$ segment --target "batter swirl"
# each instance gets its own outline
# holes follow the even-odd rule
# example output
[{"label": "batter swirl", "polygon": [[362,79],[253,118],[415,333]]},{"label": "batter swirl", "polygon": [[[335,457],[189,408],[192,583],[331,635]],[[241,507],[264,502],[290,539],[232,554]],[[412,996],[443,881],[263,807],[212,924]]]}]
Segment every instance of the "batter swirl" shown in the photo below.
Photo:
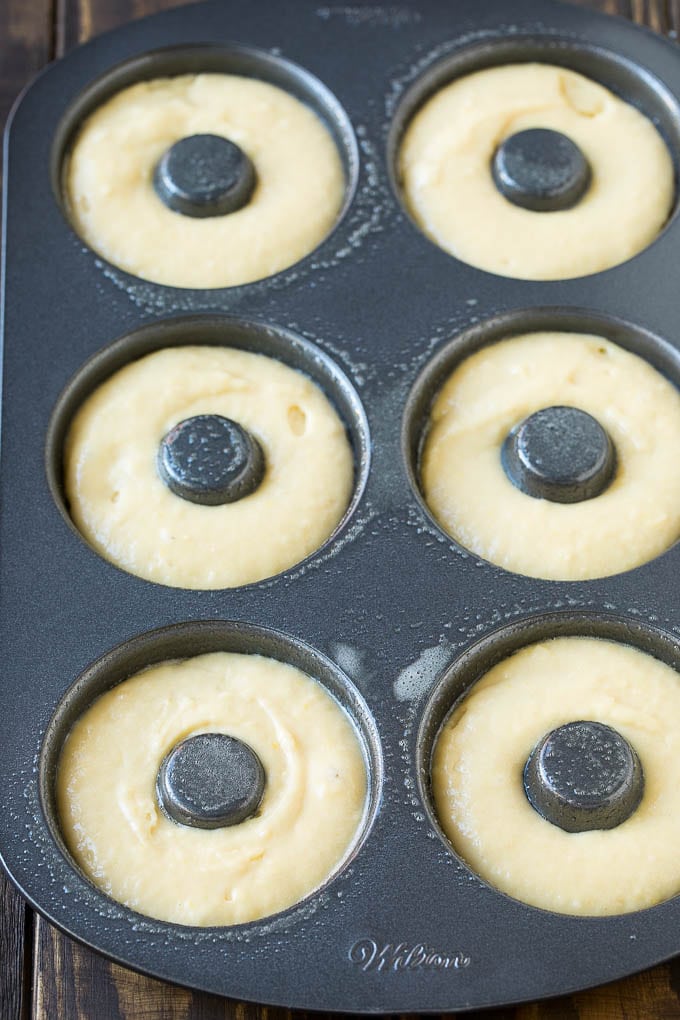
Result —
[{"label": "batter swirl", "polygon": [[[680,832],[680,677],[671,667],[632,647],[600,639],[567,637],[531,645],[499,663],[474,685],[445,723],[436,744],[432,764],[432,789],[439,822],[456,850],[482,878],[513,897],[542,908],[569,914],[617,914],[649,907],[680,892],[680,860],[676,851]],[[568,832],[546,820],[531,806],[523,787],[523,769],[529,753],[548,731],[582,718],[603,723],[620,732],[638,752],[644,770],[645,791],[638,809],[620,826],[604,830]]]},{"label": "batter swirl", "polygon": [[[643,359],[598,336],[541,332],[515,337],[485,347],[462,362],[446,381],[434,403],[422,457],[421,478],[424,497],[443,528],[473,553],[515,572],[550,579],[575,580],[606,576],[633,568],[661,554],[680,536],[680,462],[676,456],[680,437],[680,395],[674,386]],[[560,503],[530,496],[511,483],[502,466],[501,449],[509,432],[539,409],[563,405],[575,407],[595,417],[612,438],[618,462],[614,479],[600,495],[580,502]]]},{"label": "batter swirl", "polygon": [[[324,394],[308,377],[274,359],[236,349],[205,346],[158,350],[118,371],[86,400],[72,422],[65,449],[64,487],[73,520],[86,539],[102,556],[133,574],[170,586],[190,588],[227,588],[254,582],[291,567],[323,544],[340,521],[349,503],[353,482],[353,453],[342,421]],[[216,506],[199,505],[174,494],[163,481],[157,467],[159,443],[178,422],[200,415],[218,415],[236,422],[252,433],[264,452],[265,476],[253,493],[237,501]]]},{"label": "batter swirl", "polygon": [[[145,279],[176,287],[215,288],[244,284],[281,271],[310,253],[324,238],[336,222],[343,199],[344,175],[339,154],[327,128],[311,110],[285,91],[263,81],[226,74],[199,74],[156,79],[129,86],[102,105],[83,124],[68,158],[65,182],[70,215],[76,230],[94,250],[119,267]],[[164,153],[180,139],[201,134],[219,135],[238,145],[252,161],[258,182],[248,203],[230,214],[194,219],[169,209],[154,191],[153,174]]]},{"label": "batter swirl", "polygon": [[[399,157],[401,179],[409,211],[428,236],[446,251],[479,268],[505,276],[528,279],[559,279],[591,274],[626,261],[653,241],[669,217],[674,197],[674,170],[667,147],[654,126],[644,115],[600,85],[564,67],[539,64],[516,64],[485,69],[453,81],[430,98],[407,126]],[[578,203],[560,211],[541,212],[518,207],[501,194],[492,177],[492,160],[499,145],[512,134],[536,128],[555,130],[577,144],[591,166],[591,185]]]},{"label": "batter swirl", "polygon": [[[321,685],[294,667],[262,656],[220,652],[151,667],[115,687],[96,701],[76,723],[66,741],[59,764],[57,795],[62,831],[72,855],[91,880],[111,897],[148,916],[187,925],[225,925],[251,921],[287,908],[320,886],[345,855],[362,817],[367,789],[366,767],[359,741],[347,717]],[[161,762],[180,740],[205,732],[223,732],[250,745],[264,766],[267,786],[257,814],[237,825],[209,831],[172,822],[159,808],[154,787]]]}]

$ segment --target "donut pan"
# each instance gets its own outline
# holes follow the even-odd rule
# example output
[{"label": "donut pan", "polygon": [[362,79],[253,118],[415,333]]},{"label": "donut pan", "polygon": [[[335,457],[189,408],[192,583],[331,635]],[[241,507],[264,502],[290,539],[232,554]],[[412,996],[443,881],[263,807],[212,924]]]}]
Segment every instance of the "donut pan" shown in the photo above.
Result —
[{"label": "donut pan", "polygon": [[[65,932],[127,966],[164,979],[228,996],[297,1008],[363,1012],[443,1011],[495,1005],[567,993],[642,969],[680,951],[680,897],[627,916],[567,917],[527,906],[485,885],[451,850],[438,828],[429,800],[428,757],[437,728],[455,698],[496,660],[523,644],[565,632],[628,640],[680,669],[680,547],[625,575],[587,582],[549,582],[512,574],[473,557],[439,530],[418,495],[416,461],[429,404],[446,371],[465,353],[502,336],[542,328],[597,332],[645,356],[674,381],[680,381],[676,294],[668,269],[680,263],[680,223],[676,214],[650,248],[616,268],[582,279],[540,283],[500,278],[460,263],[426,240],[403,209],[392,164],[403,125],[421,100],[449,77],[491,64],[536,59],[562,64],[597,78],[652,116],[680,166],[680,56],[671,43],[622,21],[545,0],[488,1],[402,0],[386,5],[214,1],[165,12],[95,39],[46,70],[23,95],[12,116],[5,147],[4,371],[0,529],[1,641],[0,854],[10,876],[32,905]],[[54,806],[54,765],[67,728],[99,692],[147,663],[219,648],[263,652],[298,664],[328,686],[354,719],[365,746],[371,786],[362,831],[347,858],[320,891],[276,917],[229,928],[189,928],[150,920],[108,899],[82,876],[61,844]],[[268,352],[308,372],[324,387],[346,420],[356,459],[355,499],[330,542],[301,565],[265,582],[227,591],[188,591],[142,581],[100,559],[70,525],[61,492],[61,446],[70,415],[97,382],[132,357],[188,338],[194,343],[229,343]],[[347,194],[340,224],[315,252],[287,271],[245,287],[184,291],[142,281],[109,265],[84,246],[69,225],[58,192],[63,157],[76,123],[103,98],[134,79],[201,69],[253,74],[284,86],[315,107],[333,131],[345,163]]]}]

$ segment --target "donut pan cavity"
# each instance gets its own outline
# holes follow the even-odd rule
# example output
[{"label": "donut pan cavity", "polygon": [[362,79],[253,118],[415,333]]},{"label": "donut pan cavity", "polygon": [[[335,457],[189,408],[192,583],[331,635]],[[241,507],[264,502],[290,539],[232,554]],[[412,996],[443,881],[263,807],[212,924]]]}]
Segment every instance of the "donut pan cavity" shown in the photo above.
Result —
[{"label": "donut pan cavity", "polygon": [[341,534],[351,520],[365,488],[370,466],[370,438],[366,414],[356,390],[333,360],[317,347],[291,331],[238,317],[202,315],[182,316],[145,325],[105,347],[88,360],[67,384],[59,397],[50,421],[46,438],[45,463],[48,482],[54,499],[68,525],[78,534],[71,519],[63,489],[62,473],[64,444],[73,416],[87,397],[108,378],[129,363],[160,349],[184,345],[229,346],[276,359],[312,378],[331,399],[345,424],[354,454],[354,489],[348,508],[331,536],[330,541]]},{"label": "donut pan cavity", "polygon": [[239,44],[213,45],[204,42],[195,44],[168,46],[124,60],[87,85],[70,105],[60,121],[54,136],[50,160],[52,183],[55,197],[65,217],[70,219],[69,206],[63,188],[64,174],[68,164],[70,147],[81,124],[95,110],[119,91],[135,83],[163,76],[203,73],[233,74],[260,79],[286,91],[312,108],[327,126],[336,144],[342,163],[346,180],[345,197],[339,215],[340,220],[351,201],[355,189],[358,169],[358,148],[351,124],[343,108],[320,80],[300,66],[292,63],[279,55]]},{"label": "donut pan cavity", "polygon": [[[627,574],[583,583],[542,581],[511,574],[467,554],[435,526],[417,494],[417,458],[427,409],[443,373],[463,353],[508,333],[547,327],[598,332],[646,356],[675,381],[680,357],[675,296],[668,269],[680,259],[680,225],[675,215],[651,247],[624,264],[588,278],[540,283],[500,278],[457,262],[424,237],[403,210],[394,173],[394,153],[406,119],[430,91],[453,74],[494,63],[539,58],[573,67],[621,93],[655,119],[677,164],[680,147],[680,58],[672,44],[623,22],[545,0],[518,0],[513,4],[411,0],[391,5],[254,4],[216,1],[166,12],[96,39],[45,71],[17,104],[8,133],[5,164],[4,376],[0,524],[0,638],[3,650],[0,855],[13,880],[35,906],[60,928],[124,964],[168,980],[235,997],[302,1008],[373,1012],[441,1011],[507,1003],[566,993],[638,970],[680,951],[680,898],[641,912],[608,918],[570,917],[530,908],[488,887],[448,848],[430,811],[427,765],[433,736],[457,696],[496,658],[528,641],[559,633],[599,634],[641,646],[676,666],[680,663],[680,547]],[[149,920],[108,899],[83,877],[63,850],[53,807],[53,775],[58,748],[71,721],[98,692],[149,662],[221,647],[256,650],[292,661],[327,684],[355,721],[366,751],[370,780],[365,819],[353,849],[321,890],[276,917],[231,928],[194,929]],[[322,550],[284,574],[245,588],[205,592],[164,587],[133,577],[102,560],[69,525],[61,491],[59,451],[70,415],[95,384],[128,360],[165,344],[220,341],[275,354],[312,375],[326,390],[347,423],[356,461],[355,497],[343,523]],[[131,80],[199,68],[258,74],[299,94],[325,118],[341,150],[347,181],[345,207],[334,231],[310,257],[276,276],[246,286],[206,291],[173,289],[136,279],[101,260],[73,233],[58,192],[63,160],[78,120],[106,96]]]}]

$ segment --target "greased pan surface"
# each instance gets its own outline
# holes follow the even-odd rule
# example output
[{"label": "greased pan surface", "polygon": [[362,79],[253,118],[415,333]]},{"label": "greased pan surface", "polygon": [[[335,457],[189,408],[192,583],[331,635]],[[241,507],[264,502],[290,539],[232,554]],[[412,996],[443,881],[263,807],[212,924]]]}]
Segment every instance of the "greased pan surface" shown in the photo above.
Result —
[{"label": "greased pan surface", "polygon": [[[427,745],[452,698],[494,660],[521,644],[559,633],[597,634],[631,641],[679,667],[680,599],[676,586],[680,548],[622,576],[584,583],[545,582],[513,575],[464,553],[434,525],[410,485],[417,440],[438,372],[417,379],[435,356],[453,365],[460,352],[507,333],[549,326],[601,333],[647,356],[672,378],[680,377],[673,270],[680,256],[680,226],[675,217],[651,247],[626,264],[589,278],[544,284],[502,279],[464,265],[433,246],[412,224],[395,193],[391,162],[401,123],[425,88],[489,59],[551,59],[601,79],[656,116],[678,163],[680,60],[671,44],[622,22],[548,2],[478,3],[326,6],[300,0],[295,5],[210,3],[170,11],[96,39],[47,70],[20,100],[7,135],[4,309],[4,371],[0,529],[0,635],[3,650],[0,851],[7,870],[28,899],[58,927],[128,966],[179,983],[239,998],[303,1008],[374,1012],[454,1010],[561,994],[624,975],[680,951],[678,898],[642,912],[609,918],[569,917],[529,908],[482,883],[444,844],[429,810],[427,783]],[[68,723],[99,690],[147,662],[216,647],[262,650],[302,664],[330,686],[357,721],[370,760],[371,794],[362,843],[337,876],[308,900],[275,918],[227,929],[190,929],[146,919],[109,900],[82,877],[59,848],[51,793],[55,756]],[[336,368],[292,344],[289,359],[327,383],[348,424],[359,468],[356,504],[329,544],[298,568],[248,588],[209,592],[172,589],[138,580],[100,559],[69,526],[59,505],[58,421],[52,418],[61,394],[91,358],[119,339],[131,358],[184,333],[204,337],[216,329],[255,347],[272,328],[271,349],[286,347],[276,328],[312,342]],[[284,66],[281,81],[316,102],[340,140],[350,185],[344,219],[315,253],[275,278],[228,290],[187,291],[142,282],[105,264],[74,236],[53,193],[68,108],[85,109],[90,84],[130,60],[132,77],[171,73],[196,61],[197,43],[243,67],[242,46],[291,61],[317,78],[335,96],[353,130],[328,96]],[[351,387],[333,389],[338,368]]]}]

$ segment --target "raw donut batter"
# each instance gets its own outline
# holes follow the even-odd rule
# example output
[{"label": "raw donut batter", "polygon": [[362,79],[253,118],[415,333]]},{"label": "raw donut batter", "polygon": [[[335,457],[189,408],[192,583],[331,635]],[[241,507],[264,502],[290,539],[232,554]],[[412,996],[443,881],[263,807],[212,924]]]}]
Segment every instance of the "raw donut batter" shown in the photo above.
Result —
[{"label": "raw donut batter", "polygon": [[[571,637],[554,639],[525,648],[495,666],[470,691],[443,726],[433,754],[432,789],[439,822],[456,850],[482,878],[511,896],[542,908],[568,914],[615,914],[646,908],[680,892],[680,727],[680,678],[672,668],[630,646],[597,639]],[[550,823],[534,810],[525,794],[522,775],[526,759],[541,737],[559,725],[583,719],[609,724],[636,748],[644,771],[645,791],[638,809],[617,828],[570,833]]]},{"label": "raw donut batter", "polygon": [[[518,64],[485,69],[452,82],[435,94],[414,116],[405,133],[399,159],[403,189],[410,212],[428,236],[448,252],[477,267],[506,276],[528,279],[561,279],[594,273],[629,259],[653,240],[670,215],[674,194],[674,168],[666,146],[653,124],[639,111],[598,84],[564,67],[538,64]],[[498,145],[511,135],[531,128],[545,128],[560,132],[578,145],[591,166],[592,183],[579,203],[563,211],[537,212],[516,206],[499,192],[492,177],[491,162]]]},{"label": "raw donut batter", "polygon": [[[349,504],[353,482],[353,454],[342,422],[323,392],[305,375],[271,358],[236,349],[198,346],[162,349],[120,369],[85,401],[73,420],[65,445],[64,488],[72,518],[84,537],[102,556],[133,574],[167,585],[189,588],[227,588],[254,582],[289,568],[320,547],[333,532]],[[200,414],[216,414],[240,423],[258,440],[264,452],[266,469],[261,485],[250,495],[233,503],[204,507],[173,494],[161,479],[156,465],[160,441],[176,423]]]},{"label": "raw donut batter", "polygon": [[[310,253],[333,228],[344,197],[344,176],[340,157],[328,130],[311,110],[283,90],[259,80],[224,74],[200,74],[158,79],[129,86],[97,109],[83,124],[71,151],[64,177],[70,214],[75,229],[96,252],[126,271],[154,282],[179,287],[213,288],[244,284],[281,271]],[[249,203],[237,211],[216,217],[194,218],[169,210],[153,189],[153,172],[164,152],[182,137],[205,133],[223,136],[236,143],[253,161],[258,182]]]},{"label": "raw donut batter", "polygon": [[[425,500],[444,529],[471,552],[517,573],[551,579],[577,580],[611,575],[647,562],[667,549],[680,535],[680,395],[675,387],[645,361],[601,337],[568,333],[532,333],[493,344],[468,357],[450,376],[435,401],[422,457],[421,479]],[[617,473],[608,488],[596,498],[569,504],[533,498],[512,485],[501,464],[501,447],[509,431],[537,409],[562,405],[577,407],[595,417],[611,436],[617,452]]]},{"label": "raw donut batter", "polygon": [[[190,925],[225,925],[253,921],[291,906],[321,885],[346,854],[363,814],[367,785],[366,769],[359,741],[347,717],[321,685],[294,667],[262,656],[221,652],[154,666],[121,683],[98,699],[75,724],[65,743],[58,770],[57,798],[63,836],[78,865],[100,889],[132,909],[161,920]],[[209,831],[173,822],[160,810],[155,793],[156,777],[163,758],[179,741],[204,732],[222,732],[246,742],[260,758],[266,774],[265,792],[257,814],[236,825]]]}]

